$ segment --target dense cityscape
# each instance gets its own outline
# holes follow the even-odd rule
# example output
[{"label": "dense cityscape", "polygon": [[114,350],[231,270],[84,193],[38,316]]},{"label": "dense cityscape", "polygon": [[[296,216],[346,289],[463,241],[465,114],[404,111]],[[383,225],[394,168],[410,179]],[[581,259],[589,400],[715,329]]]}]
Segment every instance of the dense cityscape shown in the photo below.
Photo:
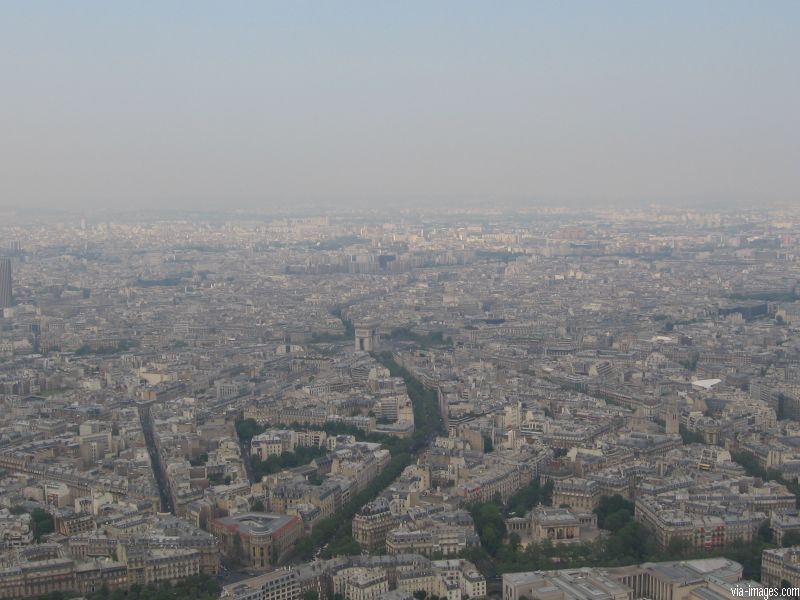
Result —
[{"label": "dense cityscape", "polygon": [[480,599],[713,600],[766,587],[800,587],[800,217],[796,210],[681,210],[653,206],[646,209],[372,212],[277,217],[261,214],[58,216],[4,215],[0,264],[0,598],[223,598],[231,600]]}]

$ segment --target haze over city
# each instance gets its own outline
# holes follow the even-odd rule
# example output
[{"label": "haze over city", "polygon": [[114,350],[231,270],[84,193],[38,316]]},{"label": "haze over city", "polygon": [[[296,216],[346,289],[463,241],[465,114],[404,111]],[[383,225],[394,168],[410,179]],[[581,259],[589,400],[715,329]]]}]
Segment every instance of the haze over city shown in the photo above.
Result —
[{"label": "haze over city", "polygon": [[799,4],[795,2],[689,1],[650,3],[620,1],[612,3],[476,2],[211,3],[5,2],[0,10],[0,72],[4,86],[0,102],[0,207],[94,209],[230,209],[472,206],[500,202],[517,206],[557,204],[642,206],[653,202],[677,205],[795,203],[800,175],[800,78]]}]

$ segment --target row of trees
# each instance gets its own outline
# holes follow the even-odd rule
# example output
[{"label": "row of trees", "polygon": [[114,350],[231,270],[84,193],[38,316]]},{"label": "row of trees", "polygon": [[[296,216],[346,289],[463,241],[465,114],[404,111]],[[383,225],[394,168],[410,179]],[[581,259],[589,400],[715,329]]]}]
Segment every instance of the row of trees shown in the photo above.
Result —
[{"label": "row of trees", "polygon": [[426,388],[405,369],[396,364],[390,353],[383,353],[375,357],[389,369],[392,376],[403,377],[411,401],[415,419],[415,432],[411,437],[402,439],[391,436],[371,434],[358,430],[354,431],[341,424],[327,424],[323,427],[329,434],[350,433],[361,439],[383,443],[391,453],[390,462],[367,487],[358,494],[333,517],[323,520],[315,526],[311,535],[299,541],[296,547],[296,554],[303,559],[311,558],[315,548],[324,548],[321,555],[325,557],[360,553],[361,548],[352,536],[352,519],[362,506],[372,500],[398,477],[433,436],[443,432],[443,425],[439,411],[437,393]]},{"label": "row of trees", "polygon": [[349,319],[343,318],[343,309],[340,305],[330,310],[331,314],[341,320],[345,328],[345,332],[344,334],[347,339],[352,339],[355,334],[355,328],[353,322]]},{"label": "row of trees", "polygon": [[127,351],[134,347],[138,346],[137,340],[123,339],[113,346],[108,347],[94,348],[85,344],[79,347],[74,353],[79,356],[96,355],[108,355]]},{"label": "row of trees", "polygon": [[344,333],[340,334],[333,334],[326,332],[316,332],[312,334],[310,342],[313,344],[316,343],[334,343],[350,341],[350,339]]},{"label": "row of trees", "polygon": [[387,466],[370,484],[339,510],[335,516],[324,519],[315,525],[311,535],[300,540],[295,547],[296,554],[303,559],[311,559],[316,548],[324,548],[321,556],[325,557],[360,554],[361,548],[352,536],[351,522],[359,508],[370,501],[396,478],[411,461],[411,456],[407,453],[400,453],[392,456]]},{"label": "row of trees", "polygon": [[[324,430],[328,435],[353,435],[357,440],[381,443],[389,450],[391,457],[389,464],[367,487],[358,494],[333,517],[323,520],[315,525],[312,535],[301,539],[296,546],[296,555],[303,559],[311,558],[315,549],[324,547],[323,557],[344,554],[359,554],[361,549],[352,537],[351,522],[358,509],[373,499],[399,475],[412,461],[416,453],[422,450],[434,435],[442,433],[444,429],[439,410],[437,393],[424,387],[416,378],[394,361],[390,353],[383,353],[374,357],[390,370],[391,375],[403,378],[411,401],[415,419],[415,432],[411,437],[402,439],[398,437],[364,431],[343,423],[329,422],[319,427],[292,423],[288,425],[274,424],[277,428]],[[254,456],[252,460],[253,470],[258,476],[309,462],[314,457],[307,453],[300,457],[287,457],[285,452],[281,457],[270,457],[263,462]],[[255,436],[265,431],[266,427],[251,419],[236,421],[236,429],[239,439],[246,444]]]},{"label": "row of trees", "polygon": [[774,480],[786,486],[789,491],[796,496],[796,507],[800,509],[800,484],[795,480],[790,480],[785,478],[780,471],[773,469],[765,469],[759,464],[758,460],[751,452],[744,450],[731,451],[732,460],[742,466],[748,475],[754,477],[758,477],[765,481]]},{"label": "row of trees", "polygon": [[435,435],[444,434],[444,426],[439,409],[438,396],[436,391],[427,388],[406,369],[397,364],[389,352],[383,352],[376,356],[384,366],[389,369],[391,376],[403,378],[412,404],[415,421],[415,431],[411,439],[410,448],[411,452],[419,452]]},{"label": "row of trees", "polygon": [[445,337],[442,331],[437,331],[426,334],[419,334],[408,328],[394,328],[390,334],[390,339],[396,341],[410,341],[415,343],[419,346],[424,349],[434,346],[452,346],[453,342],[450,337]]}]

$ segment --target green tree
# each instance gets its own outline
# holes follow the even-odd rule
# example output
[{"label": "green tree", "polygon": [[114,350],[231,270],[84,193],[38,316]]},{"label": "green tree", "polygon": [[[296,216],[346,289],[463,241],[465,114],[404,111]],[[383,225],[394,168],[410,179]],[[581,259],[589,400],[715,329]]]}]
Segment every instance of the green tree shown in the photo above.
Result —
[{"label": "green tree", "polygon": [[259,435],[265,431],[265,427],[261,426],[253,419],[247,419],[245,420],[239,420],[235,422],[235,427],[237,435],[240,440],[248,443],[255,435]]},{"label": "green tree", "polygon": [[633,516],[627,509],[621,509],[621,510],[614,512],[605,519],[605,524],[604,528],[610,531],[615,532],[621,529],[630,521]]},{"label": "green tree", "polygon": [[671,557],[682,558],[687,556],[692,548],[692,544],[689,540],[678,537],[670,540],[666,550],[668,555]]},{"label": "green tree", "polygon": [[54,521],[52,516],[46,511],[40,508],[36,508],[30,512],[33,523],[34,534],[36,541],[40,541],[43,536],[53,532],[54,530]]},{"label": "green tree", "polygon": [[[598,518],[598,526],[601,528],[616,531],[626,524],[627,520],[634,515],[635,505],[618,494],[613,496],[602,496],[597,508],[594,511]],[[610,525],[606,521],[614,515],[614,518]],[[624,518],[627,514],[628,519]]]},{"label": "green tree", "polygon": [[234,537],[230,557],[232,562],[236,564],[241,564],[245,557],[243,542],[241,534],[237,531]]},{"label": "green tree", "polygon": [[322,555],[327,558],[346,555],[359,555],[361,552],[361,548],[357,541],[349,534],[334,539],[328,546]]},{"label": "green tree", "polygon": [[759,528],[757,532],[758,538],[765,543],[771,543],[773,540],[773,531],[768,522],[764,522]]},{"label": "green tree", "polygon": [[108,590],[108,586],[104,584],[102,588],[101,586],[99,593],[98,591],[96,596],[97,600],[106,600],[109,596]]},{"label": "green tree", "polygon": [[544,485],[540,485],[540,481],[537,477],[528,485],[514,493],[509,499],[506,508],[506,514],[514,514],[518,516],[522,516],[531,509],[540,504],[548,506],[552,504],[552,494],[553,484],[551,480]]},{"label": "green tree", "polygon": [[209,458],[207,453],[203,453],[194,458],[190,459],[190,466],[200,466],[204,465],[208,462],[208,458]]},{"label": "green tree", "polygon": [[[353,517],[362,506],[373,499],[401,474],[404,468],[412,462],[417,454],[425,450],[431,437],[444,432],[436,391],[424,387],[421,382],[394,361],[392,354],[388,352],[374,355],[390,372],[393,377],[402,377],[412,404],[416,427],[411,437],[402,439],[395,437],[365,432],[340,423],[326,423],[320,428],[330,435],[351,434],[357,439],[383,444],[390,452],[391,458],[388,464],[375,479],[338,511],[335,516],[323,520],[316,524],[310,537],[311,542],[296,546],[296,556],[308,560],[313,554],[313,549],[327,545],[322,557],[360,553],[360,547],[352,537],[351,525]],[[293,423],[289,428],[301,428]]]},{"label": "green tree", "polygon": [[491,525],[487,525],[483,527],[481,539],[484,546],[490,554],[495,555],[500,546],[501,540],[496,529]]},{"label": "green tree", "polygon": [[295,548],[295,554],[299,557],[305,559],[310,558],[313,554],[315,547],[312,537],[307,536],[302,538],[296,543]]},{"label": "green tree", "polygon": [[800,545],[800,531],[789,531],[784,533],[781,540],[781,547],[789,547],[796,546]]},{"label": "green tree", "polygon": [[690,431],[683,425],[679,425],[679,430],[682,440],[684,444],[691,444],[695,443],[700,444],[705,444],[705,439],[703,435],[699,433]]},{"label": "green tree", "polygon": [[501,506],[495,502],[486,502],[488,503],[477,504],[471,507],[470,511],[481,541],[483,546],[490,555],[495,555],[501,546],[503,536],[505,535],[505,524],[501,510]]}]

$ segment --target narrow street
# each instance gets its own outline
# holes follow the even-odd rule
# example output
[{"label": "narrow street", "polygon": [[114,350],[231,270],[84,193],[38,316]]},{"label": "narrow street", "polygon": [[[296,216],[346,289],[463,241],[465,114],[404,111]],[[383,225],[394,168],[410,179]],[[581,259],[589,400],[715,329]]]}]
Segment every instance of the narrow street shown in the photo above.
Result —
[{"label": "narrow street", "polygon": [[255,482],[252,467],[250,456],[250,452],[249,445],[243,440],[239,440],[241,458],[244,465],[246,473],[248,480],[251,484]]},{"label": "narrow street", "polygon": [[161,512],[169,512],[174,514],[174,509],[170,495],[169,496],[167,481],[160,462],[154,440],[152,429],[152,421],[150,415],[150,408],[149,404],[139,404],[138,411],[143,433],[150,458],[152,468],[160,496]]}]

